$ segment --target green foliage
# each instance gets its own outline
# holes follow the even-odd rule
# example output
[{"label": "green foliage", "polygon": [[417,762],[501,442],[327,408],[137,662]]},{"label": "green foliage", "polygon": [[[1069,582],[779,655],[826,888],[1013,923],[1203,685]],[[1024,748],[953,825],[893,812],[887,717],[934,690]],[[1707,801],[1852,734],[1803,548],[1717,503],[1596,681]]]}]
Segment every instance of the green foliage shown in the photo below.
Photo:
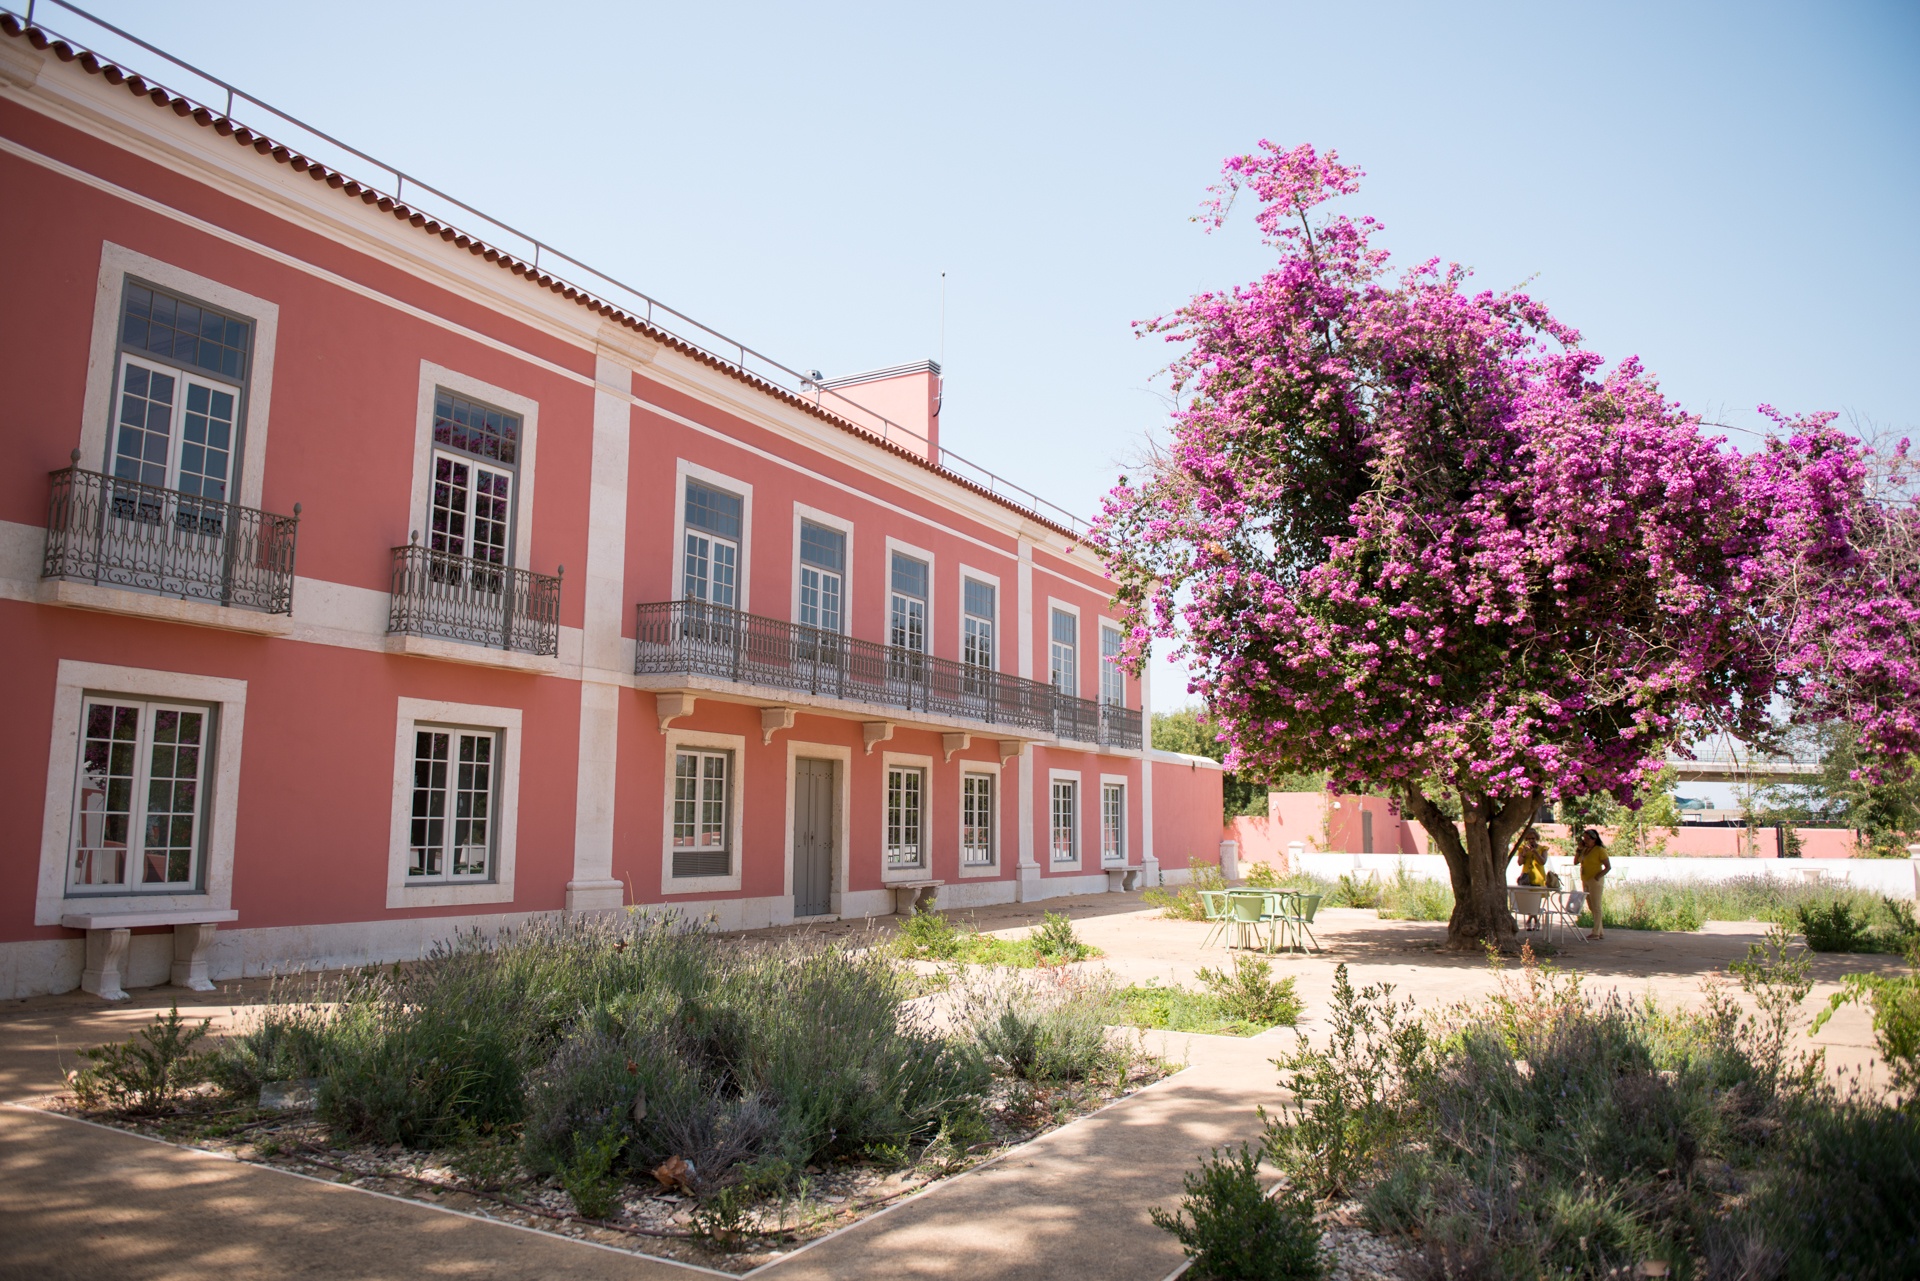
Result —
[{"label": "green foliage", "polygon": [[1855,1100],[1806,1110],[1787,1133],[1778,1176],[1766,1181],[1735,1237],[1747,1259],[1757,1254],[1787,1279],[1920,1277],[1920,1112],[1912,1108],[1887,1108]]},{"label": "green foliage", "polygon": [[1920,935],[1910,906],[1891,899],[1881,899],[1878,925],[1851,900],[1836,898],[1824,903],[1802,903],[1795,909],[1798,923],[1810,950],[1822,952],[1904,952]]},{"label": "green foliage", "polygon": [[1634,795],[1634,805],[1624,805],[1606,793],[1561,802],[1558,808],[1560,821],[1574,827],[1604,827],[1614,829],[1609,851],[1616,855],[1665,855],[1668,837],[1676,833],[1683,820],[1674,794],[1675,772],[1669,765],[1644,781]]},{"label": "green foliage", "polygon": [[1226,879],[1216,864],[1196,861],[1190,867],[1191,878],[1190,882],[1170,890],[1163,887],[1149,888],[1142,897],[1147,905],[1159,908],[1163,918],[1196,921],[1205,919],[1204,903],[1199,891],[1223,889],[1227,887]]},{"label": "green foliage", "polygon": [[1378,891],[1378,915],[1383,919],[1400,919],[1424,921],[1445,921],[1451,918],[1455,903],[1450,883],[1414,876],[1403,866],[1398,866],[1392,879],[1381,884]]},{"label": "green foliage", "polygon": [[1064,913],[1045,912],[1040,926],[1035,929],[1029,940],[1036,956],[1056,963],[1082,960],[1093,954],[1093,949],[1079,939],[1075,933],[1071,917]]},{"label": "green foliage", "polygon": [[[236,1097],[256,1094],[265,1083],[314,1078],[321,1074],[330,1015],[325,1005],[310,1002],[267,1004],[254,1014],[246,1031],[226,1037],[207,1058],[207,1078],[225,1093]],[[267,999],[284,994],[275,988]]]},{"label": "green foliage", "polygon": [[1118,1021],[1118,995],[1107,978],[1052,970],[1032,977],[1014,973],[988,979],[961,994],[958,1016],[986,1056],[1016,1078],[1040,1084],[1114,1078],[1134,1062],[1134,1050],[1108,1035],[1108,1025]]},{"label": "green foliage", "polygon": [[572,1151],[558,1172],[559,1181],[572,1200],[578,1213],[585,1218],[600,1220],[608,1219],[618,1204],[619,1184],[613,1173],[616,1161],[625,1142],[624,1130],[618,1123],[610,1123],[597,1133],[582,1131],[572,1135]]},{"label": "green foliage", "polygon": [[1247,865],[1244,878],[1245,886],[1252,888],[1267,889],[1278,888],[1281,881],[1279,872],[1273,865],[1262,862],[1255,862]]},{"label": "green foliage", "polygon": [[1173,1214],[1155,1206],[1149,1211],[1154,1224],[1178,1238],[1197,1276],[1225,1281],[1287,1281],[1320,1277],[1324,1269],[1319,1250],[1320,1233],[1310,1201],[1292,1192],[1268,1197],[1260,1187],[1256,1156],[1243,1143],[1237,1155],[1217,1149],[1203,1158],[1199,1170],[1183,1176],[1185,1198]]},{"label": "green foliage", "polygon": [[[1150,739],[1152,748],[1223,761],[1226,747],[1216,739],[1214,729],[1201,708],[1189,707],[1174,712],[1154,713],[1151,717]],[[1320,791],[1326,787],[1326,773],[1320,772],[1282,774],[1271,778],[1242,777],[1228,772],[1223,779],[1223,822],[1240,816],[1266,817],[1268,810],[1267,795],[1269,791]]]},{"label": "green foliage", "polygon": [[[1695,885],[1651,882],[1608,884],[1604,894],[1602,911],[1605,925],[1612,928],[1680,932],[1697,932],[1707,917],[1700,887]],[[1591,909],[1580,917],[1581,923],[1591,928]]]},{"label": "green foliage", "polygon": [[924,911],[908,916],[890,944],[892,953],[904,959],[1025,968],[1074,962],[1100,956],[1101,951],[1077,938],[1070,917],[1062,913],[1045,913],[1041,924],[1025,939],[1003,939],[981,933],[938,912]]},{"label": "green foliage", "polygon": [[1379,909],[1382,901],[1382,890],[1378,880],[1371,878],[1361,878],[1351,874],[1343,874],[1339,877],[1336,891],[1341,905],[1361,909]]},{"label": "green foliage", "polygon": [[1336,967],[1326,1050],[1314,1050],[1302,1035],[1295,1051],[1275,1061],[1294,1099],[1266,1121],[1265,1144],[1267,1156],[1295,1186],[1318,1197],[1341,1195],[1370,1176],[1406,1131],[1411,1120],[1400,1087],[1427,1072],[1430,1049],[1426,1028],[1414,1015],[1413,1002],[1395,1003],[1391,984],[1353,988],[1344,962]]},{"label": "green foliage", "polygon": [[1274,981],[1269,962],[1242,955],[1235,958],[1233,970],[1226,972],[1202,967],[1195,974],[1217,1002],[1221,1011],[1229,1017],[1262,1027],[1296,1023],[1303,1007],[1297,995],[1295,980],[1291,975]]},{"label": "green foliage", "polygon": [[1752,802],[1756,821],[1814,824],[1853,828],[1865,837],[1865,853],[1888,857],[1905,857],[1905,846],[1920,834],[1920,766],[1908,761],[1903,767],[1886,770],[1883,781],[1872,782],[1860,776],[1864,765],[1855,729],[1846,723],[1836,722],[1812,728],[1799,749],[1809,754],[1817,752],[1821,759],[1820,775],[1803,783],[1767,785],[1757,789]]},{"label": "green foliage", "polygon": [[1908,947],[1909,972],[1904,975],[1853,974],[1846,976],[1842,990],[1831,997],[1827,1008],[1818,1014],[1811,1029],[1816,1034],[1844,1004],[1865,1002],[1870,1006],[1876,1047],[1889,1070],[1892,1086],[1912,1099],[1920,1096],[1920,939]]},{"label": "green foliage", "polygon": [[88,1065],[70,1074],[71,1087],[83,1107],[152,1114],[170,1108],[184,1090],[206,1079],[206,1057],[192,1048],[208,1034],[210,1019],[194,1024],[182,1019],[175,1004],[165,1016],[157,1016],[131,1040],[80,1051]]}]

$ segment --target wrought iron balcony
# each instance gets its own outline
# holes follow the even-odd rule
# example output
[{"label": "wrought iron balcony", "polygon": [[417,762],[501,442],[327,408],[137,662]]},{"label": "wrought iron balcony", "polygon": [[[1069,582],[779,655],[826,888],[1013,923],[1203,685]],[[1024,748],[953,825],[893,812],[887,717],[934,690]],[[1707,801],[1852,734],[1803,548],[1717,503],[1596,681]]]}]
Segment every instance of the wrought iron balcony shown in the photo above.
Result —
[{"label": "wrought iron balcony", "polygon": [[291,613],[299,504],[290,517],[80,469],[74,452],[75,465],[52,473],[43,577],[93,583],[279,614]]},{"label": "wrought iron balcony", "polygon": [[696,601],[639,604],[635,673],[640,674],[694,675],[1042,733],[1053,732],[1055,692],[1049,686],[999,672]]},{"label": "wrought iron balcony", "polygon": [[545,656],[557,656],[562,572],[550,576],[476,559],[437,552],[413,542],[394,548],[389,632],[442,639]]},{"label": "wrought iron balcony", "polygon": [[1112,704],[1098,703],[1055,691],[1054,732],[1061,739],[1119,749],[1138,750],[1142,743],[1142,717],[1139,711]]},{"label": "wrought iron balcony", "polygon": [[1101,746],[1129,750],[1139,750],[1143,744],[1143,716],[1140,710],[1112,704],[1101,704],[1099,708],[1099,742]]}]

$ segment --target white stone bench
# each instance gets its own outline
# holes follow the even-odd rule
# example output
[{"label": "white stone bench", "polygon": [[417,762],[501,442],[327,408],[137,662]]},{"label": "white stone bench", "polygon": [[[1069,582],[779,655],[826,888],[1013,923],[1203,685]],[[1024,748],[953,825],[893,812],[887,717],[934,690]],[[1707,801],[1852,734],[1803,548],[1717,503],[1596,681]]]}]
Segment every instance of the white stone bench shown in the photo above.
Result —
[{"label": "white stone bench", "polygon": [[1108,878],[1108,892],[1127,892],[1140,888],[1143,878],[1143,868],[1136,866],[1107,866],[1104,870]]},{"label": "white stone bench", "polygon": [[174,959],[171,971],[171,983],[198,991],[215,990],[207,975],[207,955],[218,924],[237,920],[237,910],[186,909],[139,912],[67,913],[61,917],[62,926],[86,931],[86,957],[81,982],[82,989],[112,1002],[129,999],[122,984],[132,928],[172,925],[174,933]]},{"label": "white stone bench", "polygon": [[890,881],[886,887],[893,891],[895,896],[896,914],[909,915],[921,909],[923,904],[931,904],[935,898],[937,889],[943,886],[945,882],[938,880]]}]

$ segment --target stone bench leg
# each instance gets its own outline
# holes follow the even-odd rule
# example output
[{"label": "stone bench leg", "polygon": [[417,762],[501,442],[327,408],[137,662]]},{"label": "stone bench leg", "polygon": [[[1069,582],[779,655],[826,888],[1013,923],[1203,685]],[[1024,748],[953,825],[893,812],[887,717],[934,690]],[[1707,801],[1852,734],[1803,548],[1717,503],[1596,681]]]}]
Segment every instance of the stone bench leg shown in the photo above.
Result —
[{"label": "stone bench leg", "polygon": [[895,887],[896,914],[907,916],[917,912],[923,902],[930,902],[934,900],[937,887]]},{"label": "stone bench leg", "polygon": [[215,986],[208,977],[208,955],[217,927],[214,923],[177,924],[174,928],[174,959],[171,971],[171,983],[200,992],[214,991]]},{"label": "stone bench leg", "polygon": [[85,965],[81,979],[81,989],[109,1001],[121,1001],[129,998],[122,986],[131,930],[124,928],[109,929],[89,929],[86,933]]}]

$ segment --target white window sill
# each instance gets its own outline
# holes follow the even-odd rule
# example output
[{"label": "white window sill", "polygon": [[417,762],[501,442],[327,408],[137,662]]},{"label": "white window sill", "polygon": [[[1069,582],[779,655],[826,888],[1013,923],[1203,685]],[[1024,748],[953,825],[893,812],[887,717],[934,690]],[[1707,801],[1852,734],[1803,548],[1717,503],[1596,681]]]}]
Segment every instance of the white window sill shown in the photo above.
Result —
[{"label": "white window sill", "polygon": [[514,895],[512,882],[432,882],[389,884],[386,905],[389,910],[513,902]]},{"label": "white window sill", "polygon": [[663,884],[663,894],[672,897],[729,892],[738,893],[741,887],[741,877],[736,874],[722,877],[665,877]]},{"label": "white window sill", "polygon": [[441,639],[402,634],[389,634],[386,639],[386,650],[390,653],[510,670],[547,674],[559,671],[559,658]]},{"label": "white window sill", "polygon": [[981,879],[998,877],[1003,869],[996,863],[986,864],[962,864],[959,868],[959,874],[960,878]]},{"label": "white window sill", "polygon": [[931,871],[925,866],[901,867],[884,867],[882,874],[883,885],[891,885],[900,883],[925,882],[933,879]]},{"label": "white window sill", "polygon": [[292,615],[274,614],[194,600],[180,599],[123,588],[57,579],[42,580],[37,591],[38,603],[112,613],[257,635],[276,636],[288,634],[292,628]]}]

